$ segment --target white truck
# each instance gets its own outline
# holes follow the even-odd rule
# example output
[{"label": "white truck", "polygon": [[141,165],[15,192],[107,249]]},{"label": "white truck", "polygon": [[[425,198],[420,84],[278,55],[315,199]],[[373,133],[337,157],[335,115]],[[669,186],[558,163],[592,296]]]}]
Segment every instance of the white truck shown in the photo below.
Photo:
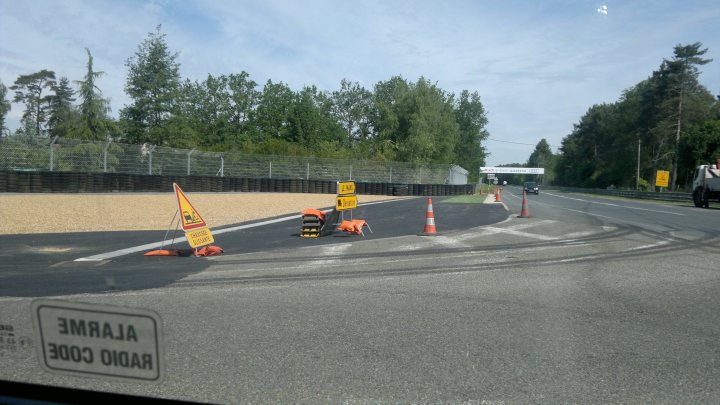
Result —
[{"label": "white truck", "polygon": [[720,170],[718,170],[718,165],[700,165],[695,169],[693,179],[693,202],[696,207],[709,207],[709,201],[712,199],[720,200]]}]

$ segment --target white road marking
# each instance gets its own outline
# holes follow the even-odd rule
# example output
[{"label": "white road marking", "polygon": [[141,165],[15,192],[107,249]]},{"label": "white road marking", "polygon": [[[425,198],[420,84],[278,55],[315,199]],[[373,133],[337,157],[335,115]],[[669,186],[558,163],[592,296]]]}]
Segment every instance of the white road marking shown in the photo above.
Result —
[{"label": "white road marking", "polygon": [[561,238],[544,235],[518,231],[513,229],[507,228],[486,227],[485,230],[491,233],[505,233],[517,236],[520,236],[535,239],[548,241],[560,239]]},{"label": "white road marking", "polygon": [[624,252],[642,250],[648,249],[664,245],[671,243],[670,242],[666,240],[662,240],[664,241],[660,241],[653,244],[646,245],[630,248],[624,250]]},{"label": "white road marking", "polygon": [[573,197],[563,196],[546,192],[544,194],[559,198],[564,198],[566,199],[595,204],[608,206],[622,208],[637,210],[653,212],[673,215],[682,216],[686,216],[685,214],[667,211],[650,209],[647,208],[633,207],[619,204],[591,201]]},{"label": "white road marking", "polygon": [[467,248],[471,246],[464,243],[457,237],[451,237],[443,235],[439,235],[432,237],[428,237],[428,240],[432,242],[446,247],[455,248]]},{"label": "white road marking", "polygon": [[[547,236],[528,233],[517,232],[520,230],[540,225],[556,223],[558,221],[550,220],[540,220],[542,221],[530,222],[526,222],[505,228],[494,226],[479,226],[455,238],[460,241],[464,241],[471,238],[487,236],[502,233],[519,234],[528,237],[534,237],[530,235],[537,235],[536,239],[547,240],[554,240],[560,238],[547,239],[543,239]],[[496,225],[497,225],[507,222],[506,220]]]},{"label": "white road marking", "polygon": [[352,243],[344,243],[340,244],[326,245],[321,248],[317,249],[316,252],[319,251],[319,258],[308,263],[312,266],[317,266],[328,265],[333,264],[339,261],[338,259],[324,259],[321,257],[330,256],[339,256],[346,252],[352,245]]},{"label": "white road marking", "polygon": [[[174,240],[165,240],[163,241],[150,243],[138,246],[118,250],[86,257],[73,260],[79,262],[88,261],[100,261],[131,254],[159,248],[163,246],[169,246]],[[274,219],[255,223],[216,230],[212,230],[213,235],[217,235],[230,232],[272,224],[301,218],[300,214],[288,216]],[[401,198],[390,200],[380,201],[361,204],[360,206],[374,205],[407,199],[409,198]],[[175,238],[175,242],[182,242],[187,240],[185,236]]]}]

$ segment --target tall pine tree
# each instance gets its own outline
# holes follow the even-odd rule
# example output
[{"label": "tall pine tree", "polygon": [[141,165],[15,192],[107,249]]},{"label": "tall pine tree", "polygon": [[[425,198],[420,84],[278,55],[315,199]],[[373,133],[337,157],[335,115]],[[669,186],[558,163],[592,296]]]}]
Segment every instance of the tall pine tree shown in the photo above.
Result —
[{"label": "tall pine tree", "polygon": [[125,128],[127,141],[135,143],[149,142],[158,145],[170,145],[172,134],[165,125],[172,118],[177,106],[180,86],[179,65],[176,61],[178,54],[170,52],[166,40],[166,35],[161,33],[161,26],[157,26],[156,32],[149,34],[147,39],[139,46],[135,56],[127,60],[126,64],[129,70],[125,88],[126,92],[132,100],[132,104],[123,108],[120,115]]}]

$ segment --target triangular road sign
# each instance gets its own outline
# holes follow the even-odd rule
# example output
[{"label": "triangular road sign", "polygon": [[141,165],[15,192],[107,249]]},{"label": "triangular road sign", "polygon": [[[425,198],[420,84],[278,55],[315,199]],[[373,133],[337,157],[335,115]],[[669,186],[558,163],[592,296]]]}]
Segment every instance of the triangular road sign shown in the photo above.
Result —
[{"label": "triangular road sign", "polygon": [[207,224],[190,202],[179,186],[175,183],[173,183],[175,193],[178,205],[178,209],[180,214],[182,230],[186,231],[208,226]]}]

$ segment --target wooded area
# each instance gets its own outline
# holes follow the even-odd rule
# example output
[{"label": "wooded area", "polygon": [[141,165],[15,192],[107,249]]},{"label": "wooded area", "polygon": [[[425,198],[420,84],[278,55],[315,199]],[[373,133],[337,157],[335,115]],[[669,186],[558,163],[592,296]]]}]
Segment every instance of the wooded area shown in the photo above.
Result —
[{"label": "wooded area", "polygon": [[[446,91],[422,76],[415,83],[397,75],[368,89],[357,83],[342,79],[339,90],[322,91],[311,85],[294,92],[286,83],[269,80],[261,87],[245,72],[208,76],[204,81],[181,80],[178,55],[169,49],[159,26],[126,62],[128,70],[125,89],[133,102],[119,110],[119,119],[110,118],[110,104],[95,83],[104,73],[94,69],[92,53],[87,49],[87,75],[72,84],[66,77],[56,78],[53,71],[44,69],[18,78],[9,89],[0,83],[0,127],[7,141],[30,142],[36,139],[58,136],[62,138],[133,143],[212,151],[425,163],[455,163],[469,170],[471,182],[477,180],[477,168],[484,165],[487,152],[482,142],[488,138],[486,112],[478,93],[464,90],[458,95]],[[699,42],[688,45],[675,45],[673,58],[664,60],[647,79],[624,91],[617,102],[592,105],[562,142],[557,155],[543,138],[526,162],[506,166],[546,167],[543,183],[570,186],[652,189],[656,170],[671,171],[671,189],[681,189],[688,184],[694,166],[720,158],[720,102],[699,80],[701,66],[713,61],[704,57],[707,51]],[[11,133],[5,129],[5,117],[10,108],[8,89],[14,92],[13,102],[25,104],[21,128]],[[508,176],[511,182],[522,182],[522,176]]]},{"label": "wooded area", "polygon": [[[698,164],[713,161],[720,157],[720,104],[710,91],[699,83],[700,72],[699,67],[712,61],[702,57],[707,51],[700,42],[688,45],[676,45],[672,59],[664,59],[659,67],[649,78],[626,90],[616,103],[593,105],[574,127],[573,133],[563,139],[560,154],[556,157],[555,180],[561,185],[603,188],[611,186],[647,190],[653,189],[656,170],[666,170],[671,172],[670,189],[682,188],[692,182],[691,172]],[[638,157],[640,177],[636,175],[638,168]]]},{"label": "wooded area", "polygon": [[[447,92],[422,76],[415,83],[398,76],[379,82],[370,91],[356,82],[342,80],[337,91],[321,91],[311,85],[294,92],[286,83],[269,80],[261,87],[245,72],[214,76],[209,74],[204,81],[181,80],[177,54],[169,49],[159,26],[126,62],[128,73],[125,90],[133,102],[121,109],[117,121],[109,116],[110,106],[95,82],[105,73],[95,70],[91,53],[88,49],[87,73],[84,78],[73,83],[80,89],[75,92],[67,78],[57,78],[52,70],[44,70],[19,77],[9,89],[15,92],[13,101],[25,105],[21,128],[8,135],[7,140],[29,142],[33,139],[59,136],[63,138],[102,141],[110,139],[121,142],[213,151],[234,151],[249,153],[425,163],[452,163],[471,168],[483,165],[487,153],[480,142],[488,136],[486,114],[478,93],[465,90],[458,95]],[[8,89],[1,85],[3,121],[10,106],[5,97]]]}]

